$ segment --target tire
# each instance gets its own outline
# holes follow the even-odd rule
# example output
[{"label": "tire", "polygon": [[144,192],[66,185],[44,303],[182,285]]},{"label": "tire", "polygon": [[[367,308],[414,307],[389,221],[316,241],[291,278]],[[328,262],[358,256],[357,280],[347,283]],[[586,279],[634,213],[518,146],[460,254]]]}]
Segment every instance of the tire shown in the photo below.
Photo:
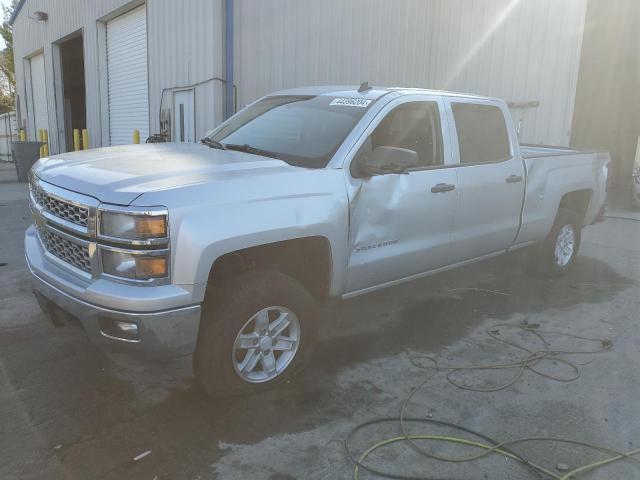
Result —
[{"label": "tire", "polygon": [[581,236],[581,222],[579,217],[574,211],[560,207],[553,226],[548,236],[538,248],[532,258],[532,266],[534,271],[546,277],[555,278],[565,275],[572,267],[578,254]]},{"label": "tire", "polygon": [[[315,301],[303,286],[294,279],[277,271],[256,270],[236,276],[225,286],[207,292],[203,308],[200,331],[193,359],[193,371],[197,382],[211,397],[221,397],[261,391],[288,380],[300,370],[311,352],[315,340],[317,326]],[[288,325],[279,335],[275,335],[287,321]],[[290,339],[299,339],[295,344]]]}]

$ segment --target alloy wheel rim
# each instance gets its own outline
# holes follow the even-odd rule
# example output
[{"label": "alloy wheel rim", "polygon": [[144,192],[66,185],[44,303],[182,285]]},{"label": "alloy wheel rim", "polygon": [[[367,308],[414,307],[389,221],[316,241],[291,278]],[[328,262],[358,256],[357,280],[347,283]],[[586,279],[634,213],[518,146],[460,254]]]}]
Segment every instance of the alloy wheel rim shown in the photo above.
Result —
[{"label": "alloy wheel rim", "polygon": [[575,231],[572,225],[568,224],[562,227],[557,236],[555,247],[555,260],[557,265],[564,268],[571,260],[574,254],[575,244]]},{"label": "alloy wheel rim", "polygon": [[265,307],[257,312],[245,323],[236,336],[233,347],[232,358],[235,371],[243,380],[252,383],[261,383],[270,381],[281,375],[290,364],[296,355],[300,342],[301,329],[299,320],[295,313],[286,307],[278,306]]}]

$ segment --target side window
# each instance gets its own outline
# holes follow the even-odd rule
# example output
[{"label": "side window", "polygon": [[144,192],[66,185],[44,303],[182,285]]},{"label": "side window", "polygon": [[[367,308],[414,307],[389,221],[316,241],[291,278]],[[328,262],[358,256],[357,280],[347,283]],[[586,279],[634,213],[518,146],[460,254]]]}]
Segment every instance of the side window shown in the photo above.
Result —
[{"label": "side window", "polygon": [[458,139],[460,152],[460,164],[494,163],[504,161],[511,157],[509,138],[504,116],[501,109],[495,106],[464,103],[453,103],[452,107]]},{"label": "side window", "polygon": [[398,147],[415,151],[418,155],[419,168],[424,168],[438,166],[443,164],[442,134],[438,106],[437,102],[425,102],[417,101],[405,103],[395,108],[386,115],[359,150],[358,155],[367,155],[377,147],[384,146]]}]

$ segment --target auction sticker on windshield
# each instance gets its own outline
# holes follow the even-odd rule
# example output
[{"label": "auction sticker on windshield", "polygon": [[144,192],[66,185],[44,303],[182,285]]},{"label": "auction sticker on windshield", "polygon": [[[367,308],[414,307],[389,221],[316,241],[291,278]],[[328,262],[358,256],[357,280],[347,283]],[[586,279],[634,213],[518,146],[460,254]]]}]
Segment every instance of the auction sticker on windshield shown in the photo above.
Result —
[{"label": "auction sticker on windshield", "polygon": [[370,104],[372,100],[368,99],[350,98],[336,98],[330,102],[329,106],[337,106],[335,105],[344,106],[350,106],[366,108]]}]

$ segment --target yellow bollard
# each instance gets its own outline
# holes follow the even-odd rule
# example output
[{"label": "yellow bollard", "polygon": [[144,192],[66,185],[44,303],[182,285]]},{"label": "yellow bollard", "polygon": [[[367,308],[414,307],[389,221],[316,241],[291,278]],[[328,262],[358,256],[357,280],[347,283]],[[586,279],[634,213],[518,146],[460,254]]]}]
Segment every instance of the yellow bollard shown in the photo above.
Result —
[{"label": "yellow bollard", "polygon": [[80,149],[80,133],[78,129],[74,129],[73,132],[73,139],[74,151],[79,151]]},{"label": "yellow bollard", "polygon": [[[37,136],[37,140],[42,143],[44,135],[43,136],[43,131],[42,129],[38,129]],[[44,150],[42,145],[41,144],[40,151],[40,157],[41,159],[44,155]]]},{"label": "yellow bollard", "polygon": [[135,144],[139,144],[140,142],[140,133],[138,129],[135,129],[133,133],[133,143]]},{"label": "yellow bollard", "polygon": [[26,141],[26,133],[24,129],[20,129],[19,134],[19,140],[23,142]]},{"label": "yellow bollard", "polygon": [[83,129],[82,132],[82,149],[85,150],[89,149],[89,137],[87,129]]},{"label": "yellow bollard", "polygon": [[45,157],[48,157],[49,155],[48,135],[48,130],[45,129],[43,132],[43,138],[45,143],[43,147],[43,152]]}]

